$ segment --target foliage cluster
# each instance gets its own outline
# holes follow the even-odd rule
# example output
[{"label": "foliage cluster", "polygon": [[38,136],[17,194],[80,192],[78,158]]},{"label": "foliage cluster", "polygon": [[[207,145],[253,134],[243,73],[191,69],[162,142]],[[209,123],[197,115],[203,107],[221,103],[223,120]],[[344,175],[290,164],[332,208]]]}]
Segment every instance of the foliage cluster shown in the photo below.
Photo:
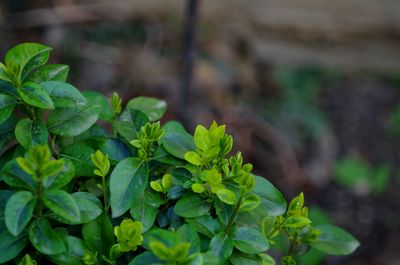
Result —
[{"label": "foliage cluster", "polygon": [[348,255],[360,245],[355,238],[340,228],[330,225],[313,226],[302,193],[287,204],[282,194],[265,178],[252,174],[252,165],[244,162],[241,152],[231,155],[233,138],[225,132],[225,126],[214,122],[207,128],[199,124],[192,137],[177,121],[169,121],[162,125],[159,121],[166,109],[165,101],[146,97],[130,99],[124,107],[121,98],[115,93],[109,99],[96,92],[90,91],[81,92],[66,81],[69,68],[65,65],[47,64],[51,48],[40,44],[28,43],[16,46],[7,52],[4,64],[0,64],[0,263],[29,264],[42,264],[47,263],[75,265],[114,264],[156,264],[179,265],[257,264],[268,265],[276,263],[267,251],[278,242],[286,242],[284,255],[277,255],[282,265],[295,264],[311,247],[332,255]]}]

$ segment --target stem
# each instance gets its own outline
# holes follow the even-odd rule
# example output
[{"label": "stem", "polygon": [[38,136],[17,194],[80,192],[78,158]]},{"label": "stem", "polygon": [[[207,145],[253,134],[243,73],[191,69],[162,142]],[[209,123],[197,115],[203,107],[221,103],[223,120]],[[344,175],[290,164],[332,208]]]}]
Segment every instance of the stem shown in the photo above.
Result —
[{"label": "stem", "polygon": [[242,197],[240,197],[231,215],[225,230],[225,233],[228,234],[230,233],[233,226],[233,224],[235,220],[239,209],[241,204]]},{"label": "stem", "polygon": [[296,247],[297,247],[297,241],[298,233],[296,232],[294,237],[291,241],[290,247],[289,250],[288,255],[292,256],[293,252],[294,252]]},{"label": "stem", "polygon": [[102,177],[102,184],[103,196],[105,211],[107,214],[108,210],[108,205],[107,190],[106,181],[106,177],[104,177],[106,176]]},{"label": "stem", "polygon": [[37,213],[38,217],[42,216],[43,214],[43,207],[42,200],[41,200],[43,188],[43,184],[41,180],[37,180],[39,181],[36,181],[36,194],[38,198],[37,207]]}]

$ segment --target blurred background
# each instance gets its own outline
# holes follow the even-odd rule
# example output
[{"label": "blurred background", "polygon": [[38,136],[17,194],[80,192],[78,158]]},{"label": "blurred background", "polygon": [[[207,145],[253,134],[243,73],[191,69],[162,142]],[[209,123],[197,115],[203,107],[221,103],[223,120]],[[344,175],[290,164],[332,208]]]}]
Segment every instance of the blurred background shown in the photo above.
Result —
[{"label": "blurred background", "polygon": [[309,253],[301,262],[306,265],[329,264],[357,264],[400,265],[400,167],[400,1],[392,0],[185,0],[0,0],[0,54],[2,59],[8,49],[21,42],[39,42],[54,47],[51,61],[70,65],[70,82],[80,89],[101,91],[108,95],[117,90],[126,100],[139,95],[154,96],[167,100],[169,106],[165,120],[176,119],[183,121],[192,133],[197,123],[208,125],[212,120],[227,124],[229,133],[234,135],[236,149],[242,150],[246,159],[254,164],[257,173],[268,178],[289,198],[304,190],[314,224],[333,222],[352,232],[363,244],[351,257],[326,257],[316,251]]}]

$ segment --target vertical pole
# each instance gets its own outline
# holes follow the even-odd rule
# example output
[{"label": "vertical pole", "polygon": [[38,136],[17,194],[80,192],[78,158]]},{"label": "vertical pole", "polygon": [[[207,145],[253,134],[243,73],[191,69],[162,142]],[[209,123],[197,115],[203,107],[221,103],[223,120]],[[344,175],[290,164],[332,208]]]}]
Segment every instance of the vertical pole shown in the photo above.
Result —
[{"label": "vertical pole", "polygon": [[196,41],[197,25],[199,0],[186,0],[185,14],[184,21],[183,30],[184,28],[183,35],[182,74],[181,79],[181,97],[179,109],[179,116],[183,123],[186,127],[190,126],[190,97],[192,85],[194,60],[196,56]]}]

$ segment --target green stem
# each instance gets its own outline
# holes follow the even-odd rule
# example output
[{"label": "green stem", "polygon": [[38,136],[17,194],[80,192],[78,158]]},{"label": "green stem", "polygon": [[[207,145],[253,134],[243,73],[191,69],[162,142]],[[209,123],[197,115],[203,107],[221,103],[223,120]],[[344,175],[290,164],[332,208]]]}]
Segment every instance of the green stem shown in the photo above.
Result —
[{"label": "green stem", "polygon": [[235,220],[241,204],[242,197],[240,197],[231,215],[227,225],[225,229],[225,233],[228,234],[230,233],[233,226],[233,224]]},{"label": "green stem", "polygon": [[298,235],[296,231],[294,238],[291,241],[290,247],[289,250],[288,255],[292,256],[292,255],[295,250],[297,246],[297,239]]},{"label": "green stem", "polygon": [[38,198],[37,207],[36,209],[38,217],[42,216],[43,214],[42,194],[43,190],[43,184],[41,180],[37,180],[39,181],[36,181],[36,188],[35,186],[36,195]]},{"label": "green stem", "polygon": [[103,195],[104,203],[105,211],[107,214],[108,210],[108,202],[107,191],[106,180],[106,176],[102,177],[102,187]]}]

